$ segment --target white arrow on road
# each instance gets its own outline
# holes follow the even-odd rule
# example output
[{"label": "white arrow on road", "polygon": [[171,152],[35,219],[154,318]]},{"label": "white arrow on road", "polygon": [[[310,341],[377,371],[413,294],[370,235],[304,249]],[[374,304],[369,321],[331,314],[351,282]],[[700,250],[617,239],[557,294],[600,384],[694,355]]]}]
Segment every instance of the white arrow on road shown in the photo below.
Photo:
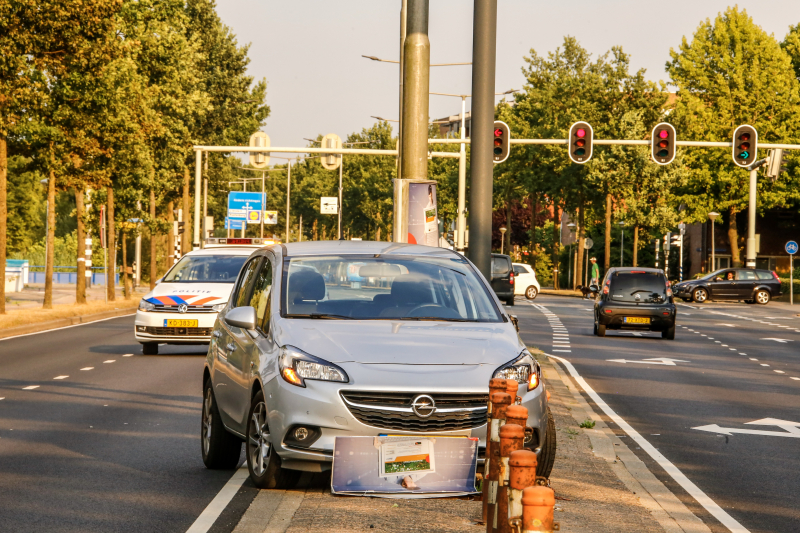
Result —
[{"label": "white arrow on road", "polygon": [[784,343],[791,342],[793,341],[789,339],[773,338],[762,338],[761,340],[775,341],[780,343]]},{"label": "white arrow on road", "polygon": [[753,421],[745,424],[760,425],[777,426],[785,431],[776,431],[756,430],[732,428],[721,427],[716,424],[709,425],[692,428],[692,429],[727,435],[733,435],[733,433],[783,437],[800,438],[800,422],[795,422],[769,418]]},{"label": "white arrow on road", "polygon": [[654,358],[635,361],[637,360],[614,359],[606,360],[612,362],[627,363],[650,364],[657,365],[676,366],[676,362],[684,362],[688,363],[689,361],[666,358]]},{"label": "white arrow on road", "polygon": [[736,327],[735,325],[731,324],[724,323],[720,323],[716,325],[731,327]]}]

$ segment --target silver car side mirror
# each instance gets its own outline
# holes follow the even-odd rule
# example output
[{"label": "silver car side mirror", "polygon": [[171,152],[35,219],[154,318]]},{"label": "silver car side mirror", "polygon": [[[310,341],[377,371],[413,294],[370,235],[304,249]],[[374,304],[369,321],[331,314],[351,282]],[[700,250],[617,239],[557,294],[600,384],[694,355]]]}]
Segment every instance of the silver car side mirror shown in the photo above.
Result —
[{"label": "silver car side mirror", "polygon": [[231,310],[225,315],[224,320],[232,326],[241,328],[247,330],[254,330],[256,327],[256,311],[254,307],[248,306],[243,306],[241,307],[237,307]]},{"label": "silver car side mirror", "polygon": [[509,315],[510,319],[516,330],[518,333],[520,330],[518,321],[518,317],[515,315]]}]

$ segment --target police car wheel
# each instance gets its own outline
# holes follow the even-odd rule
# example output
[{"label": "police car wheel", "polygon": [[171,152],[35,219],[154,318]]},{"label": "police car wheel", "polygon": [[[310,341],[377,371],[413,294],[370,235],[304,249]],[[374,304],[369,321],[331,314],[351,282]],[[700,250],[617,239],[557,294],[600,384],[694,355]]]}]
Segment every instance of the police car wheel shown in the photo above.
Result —
[{"label": "police car wheel", "polygon": [[158,343],[142,343],[142,351],[143,355],[158,355]]}]

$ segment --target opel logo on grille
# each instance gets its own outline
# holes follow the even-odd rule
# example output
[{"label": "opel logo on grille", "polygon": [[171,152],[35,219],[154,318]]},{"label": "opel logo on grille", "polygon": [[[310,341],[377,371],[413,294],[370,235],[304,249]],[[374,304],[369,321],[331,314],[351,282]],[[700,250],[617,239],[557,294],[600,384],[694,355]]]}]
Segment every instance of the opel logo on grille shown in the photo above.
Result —
[{"label": "opel logo on grille", "polygon": [[188,305],[186,304],[180,304],[178,307],[178,308],[179,313],[186,313],[188,310]]},{"label": "opel logo on grille", "polygon": [[435,403],[431,396],[427,395],[419,395],[413,399],[411,406],[414,413],[421,418],[426,418],[431,416],[436,410]]}]

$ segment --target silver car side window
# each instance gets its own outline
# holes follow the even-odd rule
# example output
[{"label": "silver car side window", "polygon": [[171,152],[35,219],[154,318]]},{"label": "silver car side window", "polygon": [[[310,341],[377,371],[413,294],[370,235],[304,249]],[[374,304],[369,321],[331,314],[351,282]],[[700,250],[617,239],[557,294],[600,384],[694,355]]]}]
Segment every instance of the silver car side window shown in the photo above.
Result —
[{"label": "silver car side window", "polygon": [[236,296],[233,301],[234,305],[231,307],[238,307],[247,305],[247,297],[249,286],[261,258],[262,257],[255,257],[249,261],[240,274],[239,283],[236,289]]},{"label": "silver car side window", "polygon": [[265,333],[269,331],[271,289],[273,284],[273,270],[271,261],[267,258],[264,262],[255,278],[252,294],[250,301],[250,305],[256,309],[256,323],[258,328]]}]

